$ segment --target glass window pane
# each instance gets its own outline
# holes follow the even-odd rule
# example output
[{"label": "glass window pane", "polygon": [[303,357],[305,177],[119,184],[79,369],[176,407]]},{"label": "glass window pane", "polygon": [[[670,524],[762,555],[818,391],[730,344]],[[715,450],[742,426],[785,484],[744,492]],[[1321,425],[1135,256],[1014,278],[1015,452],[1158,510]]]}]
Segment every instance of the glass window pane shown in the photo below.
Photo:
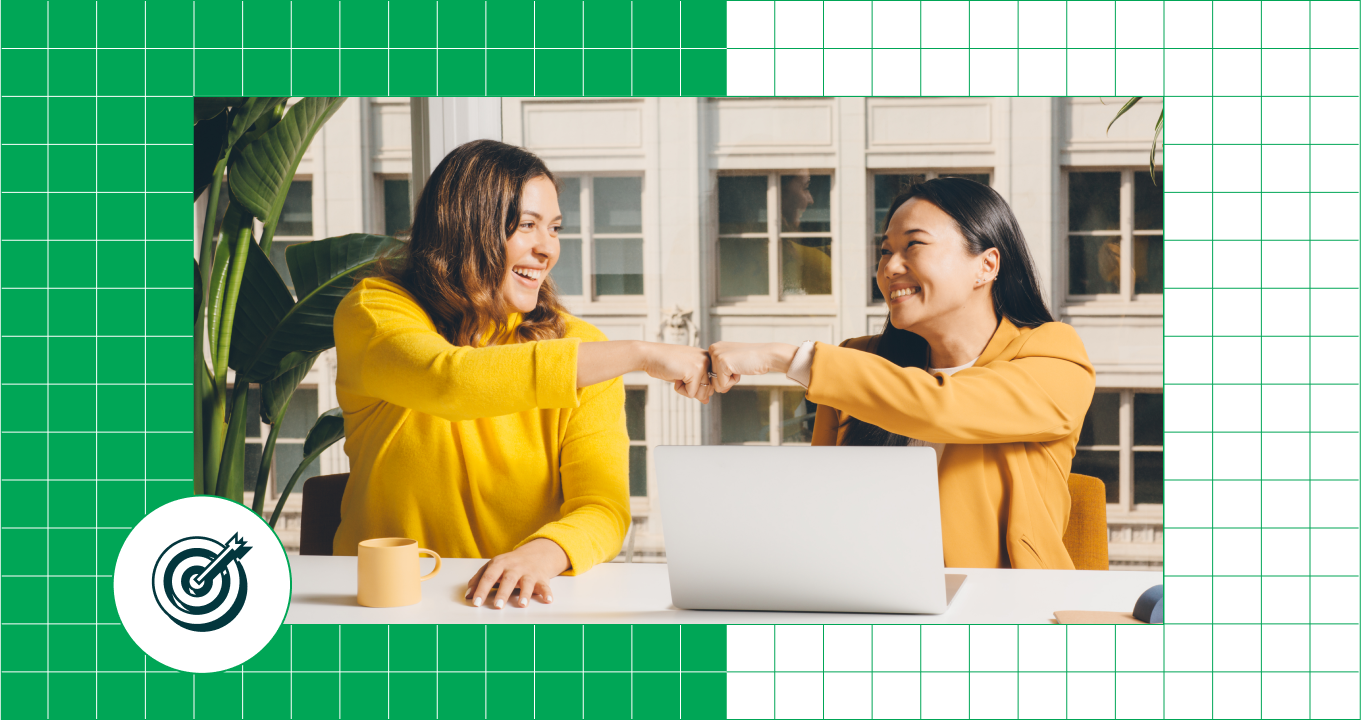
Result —
[{"label": "glass window pane", "polygon": [[276,236],[311,236],[313,232],[312,189],[312,180],[295,180],[290,185],[275,232]]},{"label": "glass window pane", "polygon": [[763,176],[724,176],[718,178],[718,198],[719,234],[728,234],[767,231],[767,201],[766,197],[767,179]]},{"label": "glass window pane", "polygon": [[811,443],[812,433],[817,405],[806,399],[804,389],[786,389],[781,391],[781,443]]},{"label": "glass window pane", "polygon": [[1133,453],[1134,471],[1133,503],[1163,503],[1163,452],[1146,451]]},{"label": "glass window pane", "polygon": [[1120,172],[1069,172],[1069,231],[1119,230]]},{"label": "glass window pane", "polygon": [[1109,445],[1119,445],[1119,416],[1120,396],[1119,392],[1097,392],[1094,396],[1092,403],[1084,420],[1078,443],[1079,446]]},{"label": "glass window pane", "polygon": [[895,197],[914,183],[925,181],[925,174],[891,174],[875,175],[874,180],[874,220],[873,231],[877,234],[882,234],[885,228],[888,209]]},{"label": "glass window pane", "polygon": [[595,233],[641,233],[641,177],[597,177],[594,181],[594,197],[593,204]]},{"label": "glass window pane", "polygon": [[752,442],[768,443],[770,439],[770,412],[771,392],[769,388],[739,388],[728,391],[721,399],[721,443],[726,444],[736,444]]},{"label": "glass window pane", "polygon": [[410,194],[410,181],[405,179],[384,179],[383,183],[384,195],[384,232],[388,235],[409,235],[409,227],[411,223]]},{"label": "glass window pane", "polygon": [[[273,461],[277,480],[275,488],[275,495],[285,486],[304,458],[303,445],[299,443],[276,443]],[[320,474],[319,458],[312,462],[300,476],[290,495],[300,501],[305,481]]]},{"label": "glass window pane", "polygon": [[247,388],[246,429],[246,437],[253,438],[263,437],[262,424],[260,416],[261,396],[258,385],[252,385]]},{"label": "glass window pane", "polygon": [[1164,267],[1164,246],[1162,236],[1134,236],[1133,272],[1135,293],[1155,293],[1159,294],[1163,292]]},{"label": "glass window pane", "polygon": [[1133,418],[1134,416],[1133,444],[1137,446],[1163,446],[1164,413],[1163,398],[1162,393],[1136,393],[1134,397]]},{"label": "glass window pane", "polygon": [[780,181],[781,194],[780,205],[782,215],[781,230],[785,232],[831,232],[830,209],[830,175],[809,175],[805,173],[781,176]]},{"label": "glass window pane", "polygon": [[595,271],[594,275],[595,291],[597,295],[643,295],[643,239],[604,239],[596,238],[594,242],[594,255]]},{"label": "glass window pane", "polygon": [[956,177],[968,179],[984,185],[990,185],[990,178],[988,174],[956,174],[942,173],[939,177]]},{"label": "glass window pane", "polygon": [[291,242],[280,240],[276,238],[272,243],[270,249],[270,259],[276,270],[284,281],[290,292],[295,292],[295,288],[289,271],[286,262],[286,251],[287,247],[309,241],[299,241]]},{"label": "glass window pane", "polygon": [[831,295],[831,238],[811,238],[783,238],[781,242],[782,293],[786,295]]},{"label": "glass window pane", "polygon": [[1069,238],[1069,293],[1075,295],[1086,295],[1108,293],[1115,293],[1119,292],[1120,254],[1120,237],[1111,237],[1074,236]]},{"label": "glass window pane", "polygon": [[581,232],[581,211],[580,204],[581,182],[579,177],[560,178],[561,186],[558,199],[563,218],[559,234],[575,234]]},{"label": "glass window pane", "polygon": [[1077,450],[1073,461],[1071,473],[1086,475],[1102,480],[1106,488],[1106,502],[1113,504],[1119,502],[1119,451],[1103,451]]},{"label": "glass window pane", "polygon": [[647,497],[647,448],[643,446],[629,446],[629,479],[630,495],[634,497]]},{"label": "glass window pane", "polygon": [[257,488],[259,466],[263,455],[263,444],[258,442],[247,442],[244,446],[244,488],[245,492],[252,492]]},{"label": "glass window pane", "polygon": [[570,295],[575,296],[583,294],[582,265],[582,240],[578,238],[565,238],[560,240],[560,255],[550,274],[559,295]]},{"label": "glass window pane", "polygon": [[882,302],[884,298],[877,283],[877,268],[879,261],[879,244],[877,239],[872,241],[872,248],[873,253],[870,261],[869,278],[869,284],[871,288],[872,296],[872,301],[878,302]]},{"label": "glass window pane", "polygon": [[280,437],[304,439],[316,421],[319,414],[318,405],[318,391],[314,388],[298,388],[292,397],[280,433]]},{"label": "glass window pane", "polygon": [[1162,191],[1163,171],[1156,171],[1156,185],[1145,170],[1135,170],[1134,175],[1134,230],[1163,229],[1163,195]]},{"label": "glass window pane", "polygon": [[628,436],[631,441],[642,441],[646,439],[645,428],[645,413],[647,389],[626,389],[625,410]]},{"label": "glass window pane", "polygon": [[769,295],[769,274],[768,241],[760,238],[719,238],[719,291],[721,296],[728,297],[754,295]]}]

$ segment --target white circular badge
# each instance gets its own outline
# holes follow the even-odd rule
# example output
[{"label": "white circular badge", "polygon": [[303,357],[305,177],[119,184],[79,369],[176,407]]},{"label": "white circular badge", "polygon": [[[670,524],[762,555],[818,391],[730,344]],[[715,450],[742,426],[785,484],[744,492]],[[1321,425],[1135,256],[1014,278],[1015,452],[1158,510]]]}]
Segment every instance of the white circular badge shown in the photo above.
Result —
[{"label": "white circular badge", "polygon": [[243,505],[219,497],[198,495],[170,502],[144,517],[132,530],[120,550],[114,573],[114,596],[120,620],[133,640],[149,657],[177,670],[199,673],[216,672],[239,665],[260,651],[274,636],[287,614],[291,593],[290,568],[281,541],[265,521]]}]

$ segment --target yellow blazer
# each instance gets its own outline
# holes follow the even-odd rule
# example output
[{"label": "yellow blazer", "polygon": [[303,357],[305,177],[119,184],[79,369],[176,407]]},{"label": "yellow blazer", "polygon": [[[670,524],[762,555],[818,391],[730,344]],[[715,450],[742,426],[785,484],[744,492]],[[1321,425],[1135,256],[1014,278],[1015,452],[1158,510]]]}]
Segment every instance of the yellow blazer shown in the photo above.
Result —
[{"label": "yellow blazer", "polygon": [[1062,539],[1069,519],[1070,499],[1067,482],[1081,426],[1094,394],[1094,371],[1077,332],[1067,324],[1052,321],[1033,329],[1019,328],[1004,318],[974,366],[948,376],[914,368],[902,368],[869,352],[879,336],[854,337],[838,346],[816,344],[807,399],[818,404],[812,444],[840,445],[852,416],[890,431],[921,440],[946,444],[938,468],[945,565],[952,567],[1074,569]]},{"label": "yellow blazer", "polygon": [[[358,541],[376,537],[410,537],[444,557],[488,558],[541,536],[563,547],[574,575],[617,555],[629,526],[628,449],[622,378],[576,389],[577,343],[607,339],[596,327],[568,315],[566,338],[522,343],[503,336],[501,343],[484,347],[454,346],[446,341],[411,294],[394,282],[373,278],[361,280],[339,304],[334,321],[338,364],[336,387],[345,422],[346,450],[351,466],[333,546],[334,555],[356,555]],[[518,313],[509,319],[512,329],[520,320]]]}]

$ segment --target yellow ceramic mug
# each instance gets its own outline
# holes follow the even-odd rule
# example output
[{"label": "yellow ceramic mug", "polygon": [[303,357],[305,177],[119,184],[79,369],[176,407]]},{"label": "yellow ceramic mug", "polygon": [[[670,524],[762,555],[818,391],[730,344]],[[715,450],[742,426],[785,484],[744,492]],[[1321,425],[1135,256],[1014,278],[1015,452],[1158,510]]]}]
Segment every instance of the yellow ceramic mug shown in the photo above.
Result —
[{"label": "yellow ceramic mug", "polygon": [[[408,538],[376,538],[360,542],[358,548],[358,604],[370,607],[395,607],[415,604],[421,600],[420,583],[437,575],[441,568],[441,558],[435,551],[419,547],[415,540]],[[424,577],[419,575],[419,556],[422,552],[428,554],[436,560],[435,569]]]}]

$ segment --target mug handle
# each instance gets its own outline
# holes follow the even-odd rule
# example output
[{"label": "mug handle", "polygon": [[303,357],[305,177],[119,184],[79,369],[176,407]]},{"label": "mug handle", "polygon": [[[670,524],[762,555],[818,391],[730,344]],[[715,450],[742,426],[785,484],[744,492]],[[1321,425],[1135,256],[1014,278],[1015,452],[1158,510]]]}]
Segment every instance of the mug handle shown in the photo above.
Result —
[{"label": "mug handle", "polygon": [[436,564],[433,570],[429,573],[419,578],[419,581],[424,581],[434,577],[441,571],[441,558],[435,551],[424,548],[418,548],[418,558],[421,553],[426,553],[433,557],[436,561]]}]

